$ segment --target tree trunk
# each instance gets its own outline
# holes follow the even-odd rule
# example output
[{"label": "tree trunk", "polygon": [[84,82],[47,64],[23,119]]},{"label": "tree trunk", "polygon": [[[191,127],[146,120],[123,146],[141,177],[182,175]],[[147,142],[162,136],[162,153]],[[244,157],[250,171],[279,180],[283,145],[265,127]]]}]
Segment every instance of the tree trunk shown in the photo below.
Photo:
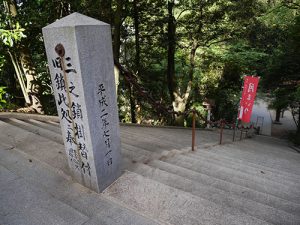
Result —
[{"label": "tree trunk", "polygon": [[[9,51],[9,54],[15,69],[25,100],[26,104],[32,109],[38,113],[43,113],[42,106],[40,102],[38,94],[40,89],[40,87],[36,85],[35,81],[36,71],[33,65],[28,49],[23,45],[20,49],[20,56],[18,57]],[[15,1],[11,0],[4,1],[4,3],[7,15],[9,15],[13,17],[17,16],[17,9]],[[26,87],[25,89],[24,75],[26,79]]]},{"label": "tree trunk", "polygon": [[21,88],[22,93],[25,99],[25,103],[28,104],[31,102],[27,91],[26,92],[26,87],[24,79],[23,73],[19,64],[18,60],[15,55],[8,51],[9,54],[16,73],[18,82]]},{"label": "tree trunk", "polygon": [[117,7],[114,16],[114,24],[113,41],[114,59],[118,61],[116,62],[119,62],[120,54],[120,49],[121,43],[120,38],[120,34],[122,19],[122,14],[123,2],[122,0],[118,0],[116,1]]},{"label": "tree trunk", "polygon": [[118,89],[119,83],[120,71],[114,64],[114,72],[115,80],[116,92],[116,96],[118,96]]},{"label": "tree trunk", "polygon": [[[117,6],[114,17],[114,22],[113,41],[113,47],[114,61],[115,59],[118,63],[119,62],[120,56],[120,49],[121,43],[120,38],[120,31],[121,29],[122,17],[123,1],[121,0],[117,0],[116,2]],[[119,70],[115,65],[114,70],[115,77],[116,91],[118,97],[119,73],[120,75],[120,71]]]},{"label": "tree trunk", "polygon": [[179,114],[175,115],[175,125],[182,126],[184,126],[184,116],[180,113],[184,113],[186,109],[187,102],[190,95],[191,90],[192,86],[192,81],[189,81],[188,85],[187,86],[186,92],[181,96],[177,93],[175,91],[174,93],[173,110]]},{"label": "tree trunk", "polygon": [[133,88],[131,84],[130,83],[128,84],[129,88],[129,95],[130,105],[131,117],[131,121],[132,123],[136,123],[137,122],[136,119],[135,106],[136,106],[134,97],[132,91],[133,93]]},{"label": "tree trunk", "polygon": [[138,74],[140,69],[140,48],[139,31],[139,13],[138,4],[139,4],[138,0],[134,0],[134,19],[135,37],[135,69],[136,74]]},{"label": "tree trunk", "polygon": [[175,68],[175,36],[176,30],[175,19],[173,15],[173,13],[174,1],[168,1],[168,56],[167,75],[167,80],[170,98],[173,103],[174,99],[174,86]]},{"label": "tree trunk", "polygon": [[190,53],[190,65],[189,74],[189,78],[192,82],[193,78],[194,71],[195,65],[195,59],[196,51],[199,46],[197,42],[198,41],[193,41],[192,46]]},{"label": "tree trunk", "polygon": [[110,0],[100,0],[100,20],[102,20],[102,21],[107,23],[112,24],[112,1]]},{"label": "tree trunk", "polygon": [[[140,65],[140,49],[139,30],[139,2],[138,0],[134,0],[133,3],[133,14],[135,33],[135,72],[138,76],[139,75]],[[132,123],[136,123],[136,111],[135,113],[136,105],[136,100],[135,98],[133,86],[130,84],[130,97],[131,113],[131,117]]]},{"label": "tree trunk", "polygon": [[278,122],[280,122],[280,117],[281,109],[279,108],[277,108],[276,111],[275,121]]},{"label": "tree trunk", "polygon": [[300,136],[300,106],[299,104],[298,115],[298,119],[297,128],[297,132]]},{"label": "tree trunk", "polygon": [[[181,113],[185,112],[186,108],[190,95],[192,89],[193,73],[194,75],[195,59],[196,51],[199,46],[197,42],[195,40],[192,44],[192,48],[190,52],[190,63],[189,76],[189,80],[190,80],[187,86],[186,92],[181,96],[178,93],[174,92],[174,96],[173,107],[174,111],[177,112]],[[183,117],[182,115],[179,115],[175,116],[175,124],[178,125],[182,126],[184,125],[183,122],[184,122]]]},{"label": "tree trunk", "polygon": [[26,77],[27,84],[26,87],[26,92],[28,93],[30,100],[30,107],[34,109],[37,113],[43,114],[44,113],[39,97],[40,87],[36,82],[36,71],[35,67],[34,67],[29,53],[27,49],[25,47],[21,52],[21,65],[23,70]]},{"label": "tree trunk", "polygon": [[300,136],[300,106],[299,104],[298,113],[298,123],[296,123],[297,127],[297,132]]}]

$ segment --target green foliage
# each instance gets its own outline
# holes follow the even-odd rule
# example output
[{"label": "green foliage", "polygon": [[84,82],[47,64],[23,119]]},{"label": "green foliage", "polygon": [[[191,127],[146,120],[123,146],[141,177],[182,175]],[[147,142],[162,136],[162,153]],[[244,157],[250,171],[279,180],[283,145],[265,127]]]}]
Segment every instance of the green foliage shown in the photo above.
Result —
[{"label": "green foliage", "polygon": [[[213,110],[214,119],[224,118],[230,121],[236,116],[243,76],[256,74],[262,77],[265,89],[269,89],[274,95],[273,107],[287,105],[296,109],[299,104],[299,95],[300,47],[300,26],[299,7],[293,3],[299,4],[299,0],[294,1],[228,0],[201,1],[191,0],[174,1],[173,15],[176,28],[175,37],[176,46],[175,51],[175,63],[174,86],[179,95],[184,96],[188,83],[192,81],[192,91],[186,102],[186,111],[194,107],[205,117],[206,113],[202,105],[204,99],[215,99],[216,106]],[[55,1],[37,0],[29,1],[25,0],[17,6],[17,16],[13,17],[6,14],[2,3],[0,6],[0,86],[7,86],[6,92],[13,97],[12,101],[22,106],[22,102],[15,97],[20,95],[20,89],[15,79],[12,65],[7,50],[17,55],[21,48],[25,46],[30,50],[30,54],[37,72],[37,82],[42,89],[40,94],[46,113],[52,114],[56,113],[44,49],[41,30],[44,26],[75,11],[111,23],[114,32],[116,28],[114,21],[117,9],[117,1],[99,0],[71,0]],[[121,44],[119,61],[135,72],[138,78],[138,83],[148,91],[147,95],[171,109],[172,103],[168,91],[167,73],[168,57],[168,3],[173,1],[144,0],[136,1],[122,1],[121,18]],[[158,115],[153,106],[133,88],[131,94],[134,99],[138,120],[156,123],[171,120]],[[120,76],[120,81],[118,97],[120,120],[130,122],[129,84]],[[189,116],[186,122],[189,126],[191,121]]]},{"label": "green foliage", "polygon": [[283,109],[288,107],[291,99],[290,98],[290,91],[284,88],[276,88],[273,92],[271,98],[272,96],[271,104],[270,102],[269,108],[274,109]]},{"label": "green foliage", "polygon": [[6,93],[5,89],[7,88],[5,87],[0,87],[0,109],[6,108],[5,107],[6,103],[7,103],[4,97]]},{"label": "green foliage", "polygon": [[257,73],[259,70],[259,68],[263,62],[263,61],[267,59],[268,55],[268,54],[264,52],[264,50],[253,47],[245,42],[239,41],[230,45],[228,49],[223,56],[224,61],[228,63],[234,64],[239,67],[240,73],[244,74],[248,74],[252,75]]},{"label": "green foliage", "polygon": [[0,55],[0,69],[1,71],[5,63],[5,59],[4,55]]},{"label": "green foliage", "polygon": [[294,93],[294,99],[299,102],[300,102],[300,86],[299,84],[295,92]]},{"label": "green foliage", "polygon": [[20,42],[22,38],[25,38],[26,36],[24,33],[25,29],[20,27],[20,25],[18,22],[11,28],[14,28],[10,30],[0,29],[0,36],[3,44],[10,47],[13,47],[15,43]]},{"label": "green foliage", "polygon": [[[280,14],[288,15],[288,19],[285,17],[281,17],[283,22],[284,26],[282,24],[278,25],[285,33],[285,39],[280,41],[273,57],[269,60],[268,69],[265,70],[266,74],[263,80],[264,86],[273,92],[273,98],[270,107],[277,109],[281,109],[287,107],[291,108],[294,115],[299,114],[299,109],[300,101],[299,97],[300,67],[300,61],[299,57],[300,51],[300,18],[299,13],[300,7],[292,7],[284,5],[277,8],[279,16]],[[299,117],[295,116],[295,121],[298,128],[298,133],[300,130],[299,121]]]},{"label": "green foliage", "polygon": [[238,107],[240,96],[240,91],[228,87],[226,88],[220,88],[218,92],[218,96],[215,99],[216,103],[216,107],[213,110],[213,114],[216,120],[217,119],[224,119],[229,122],[234,121],[235,121],[237,114]]},{"label": "green foliage", "polygon": [[[202,119],[205,118],[206,120],[207,114],[207,110],[203,107],[202,103],[198,102],[196,102],[192,104],[190,108],[193,109],[195,109],[197,113],[195,116],[196,127],[200,128],[204,128],[205,124],[205,121]],[[185,125],[188,127],[192,127],[193,117],[193,113],[191,113],[187,116]],[[199,114],[200,116],[200,117],[198,116]]]}]

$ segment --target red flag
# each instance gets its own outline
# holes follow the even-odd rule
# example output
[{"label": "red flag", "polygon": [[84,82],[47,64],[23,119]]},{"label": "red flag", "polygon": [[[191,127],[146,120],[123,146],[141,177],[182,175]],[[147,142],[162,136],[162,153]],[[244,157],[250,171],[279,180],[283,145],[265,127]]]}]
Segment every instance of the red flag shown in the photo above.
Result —
[{"label": "red flag", "polygon": [[257,87],[258,87],[259,77],[245,76],[244,79],[244,86],[242,94],[242,98],[240,102],[240,107],[239,116],[238,118],[242,121],[247,123],[250,122],[252,111],[253,106],[256,95]]}]

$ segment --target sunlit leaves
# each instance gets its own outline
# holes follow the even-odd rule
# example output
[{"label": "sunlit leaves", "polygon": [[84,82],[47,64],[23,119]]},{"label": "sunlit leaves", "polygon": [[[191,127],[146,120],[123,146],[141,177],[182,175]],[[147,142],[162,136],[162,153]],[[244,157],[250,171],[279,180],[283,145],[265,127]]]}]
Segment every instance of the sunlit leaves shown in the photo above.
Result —
[{"label": "sunlit leaves", "polygon": [[13,26],[13,29],[8,30],[4,29],[0,29],[0,35],[2,43],[7,46],[12,47],[13,47],[15,43],[20,42],[22,38],[26,37],[26,35],[24,33],[25,29],[20,27],[19,23],[15,23],[17,24]]}]

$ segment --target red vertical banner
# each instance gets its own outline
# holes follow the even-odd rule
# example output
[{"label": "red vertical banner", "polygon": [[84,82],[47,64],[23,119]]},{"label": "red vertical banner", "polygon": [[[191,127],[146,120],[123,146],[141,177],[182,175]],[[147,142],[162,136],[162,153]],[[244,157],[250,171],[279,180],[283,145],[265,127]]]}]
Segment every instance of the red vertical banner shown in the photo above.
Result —
[{"label": "red vertical banner", "polygon": [[256,95],[257,87],[258,87],[259,77],[245,76],[244,79],[244,86],[242,94],[242,98],[240,102],[239,119],[244,122],[246,123],[250,122],[252,111],[253,106]]}]

